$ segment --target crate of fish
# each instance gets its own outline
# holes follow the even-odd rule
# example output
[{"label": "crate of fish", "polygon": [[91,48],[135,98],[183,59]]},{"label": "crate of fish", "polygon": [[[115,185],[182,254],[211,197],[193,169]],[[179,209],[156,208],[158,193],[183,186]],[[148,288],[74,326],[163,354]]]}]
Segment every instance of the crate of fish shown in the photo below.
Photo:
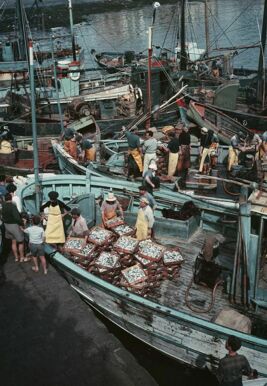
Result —
[{"label": "crate of fish", "polygon": [[117,226],[112,229],[116,235],[120,237],[121,236],[132,236],[134,233],[135,232],[133,228],[126,224],[122,224]]},{"label": "crate of fish", "polygon": [[120,258],[117,254],[113,252],[108,252],[104,251],[100,253],[100,254],[95,260],[95,266],[97,266],[101,272],[113,270],[118,269],[120,266],[119,260]]},{"label": "crate of fish", "polygon": [[136,250],[138,247],[138,243],[140,242],[136,239],[129,236],[121,236],[115,243],[113,246],[114,250],[115,250],[120,253],[127,254],[133,254]]},{"label": "crate of fish", "polygon": [[149,266],[154,265],[154,262],[141,256],[137,253],[134,255],[135,261],[136,259],[138,263],[139,263],[144,267],[151,267]]},{"label": "crate of fish", "polygon": [[153,261],[159,261],[162,257],[165,250],[166,249],[162,246],[155,243],[150,240],[144,240],[139,243],[139,247],[138,254],[139,255],[144,258]]},{"label": "crate of fish", "polygon": [[95,249],[95,245],[92,243],[88,243],[85,245],[80,249],[76,251],[73,251],[72,254],[80,258],[81,259],[91,259],[93,252],[94,254]]},{"label": "crate of fish", "polygon": [[112,229],[123,224],[124,224],[124,220],[120,217],[115,217],[111,219],[106,221],[105,224],[106,228],[111,229]]},{"label": "crate of fish", "polygon": [[74,253],[79,251],[84,247],[85,243],[85,242],[84,238],[73,237],[69,237],[65,243],[64,246],[64,251],[68,253]]},{"label": "crate of fish", "polygon": [[100,227],[95,227],[91,229],[88,236],[88,241],[98,246],[102,246],[108,244],[112,239],[114,234],[110,231]]},{"label": "crate of fish", "polygon": [[144,270],[141,266],[141,265],[137,263],[137,264],[134,265],[121,271],[122,276],[127,282],[130,286],[137,285],[135,284],[141,283],[147,280],[147,276]]},{"label": "crate of fish", "polygon": [[163,255],[163,261],[164,265],[169,266],[177,265],[181,264],[184,260],[180,252],[179,251],[171,250],[166,250]]}]

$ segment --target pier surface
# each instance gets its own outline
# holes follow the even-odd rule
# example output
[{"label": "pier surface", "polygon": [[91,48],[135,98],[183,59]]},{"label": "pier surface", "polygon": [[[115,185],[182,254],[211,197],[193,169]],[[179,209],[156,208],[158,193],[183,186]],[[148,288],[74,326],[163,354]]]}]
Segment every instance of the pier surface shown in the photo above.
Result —
[{"label": "pier surface", "polygon": [[53,267],[49,266],[49,271],[47,277],[41,272],[36,273],[31,270],[32,263],[15,263],[10,256],[5,266],[7,280],[0,288],[0,384],[4,386],[55,386],[111,385],[122,386],[153,386],[157,384],[146,370],[140,366],[132,355],[126,350],[115,336],[108,332],[107,328],[98,320],[94,313],[81,299]]}]

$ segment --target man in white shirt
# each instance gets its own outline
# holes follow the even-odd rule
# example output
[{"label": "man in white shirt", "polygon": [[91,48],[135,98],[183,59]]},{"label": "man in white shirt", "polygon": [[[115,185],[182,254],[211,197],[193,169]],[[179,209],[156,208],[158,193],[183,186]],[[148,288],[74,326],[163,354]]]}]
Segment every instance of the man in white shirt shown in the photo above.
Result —
[{"label": "man in white shirt", "polygon": [[70,229],[69,236],[80,237],[85,237],[85,242],[86,240],[88,231],[88,227],[86,221],[83,216],[82,217],[80,211],[78,208],[74,208],[71,210],[72,220],[72,221]]},{"label": "man in white shirt", "polygon": [[146,133],[146,140],[144,141],[143,148],[144,159],[143,172],[143,176],[148,169],[148,167],[151,161],[152,160],[156,161],[157,140],[154,138],[153,137],[153,131],[149,130]]},{"label": "man in white shirt", "polygon": [[143,240],[149,238],[151,238],[152,230],[155,221],[153,211],[149,205],[149,201],[144,197],[143,196],[140,200],[140,207],[138,211],[137,219],[136,224],[136,238],[139,240]]}]

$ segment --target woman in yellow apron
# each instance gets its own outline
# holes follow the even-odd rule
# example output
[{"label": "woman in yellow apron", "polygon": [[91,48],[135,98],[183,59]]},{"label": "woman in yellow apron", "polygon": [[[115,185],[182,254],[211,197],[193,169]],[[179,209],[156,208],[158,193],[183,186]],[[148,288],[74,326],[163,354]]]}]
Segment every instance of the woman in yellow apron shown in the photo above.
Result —
[{"label": "woman in yellow apron", "polygon": [[49,244],[65,244],[65,235],[63,221],[63,217],[70,211],[70,207],[64,204],[62,201],[58,200],[58,193],[54,191],[50,191],[48,195],[50,200],[48,202],[41,206],[40,211],[44,212],[45,208],[48,208],[47,223],[45,233],[45,241]]},{"label": "woman in yellow apron", "polygon": [[109,191],[108,196],[104,202],[102,203],[101,210],[103,225],[104,227],[106,222],[106,221],[111,219],[117,216],[117,212],[123,219],[123,211],[121,206],[119,202],[115,196],[111,191],[110,193]]},{"label": "woman in yellow apron", "polygon": [[149,205],[149,204],[148,200],[144,197],[142,197],[140,201],[140,207],[138,211],[137,219],[135,227],[136,229],[136,238],[139,240],[143,240],[151,237],[152,230],[154,223],[154,218],[153,211]]}]

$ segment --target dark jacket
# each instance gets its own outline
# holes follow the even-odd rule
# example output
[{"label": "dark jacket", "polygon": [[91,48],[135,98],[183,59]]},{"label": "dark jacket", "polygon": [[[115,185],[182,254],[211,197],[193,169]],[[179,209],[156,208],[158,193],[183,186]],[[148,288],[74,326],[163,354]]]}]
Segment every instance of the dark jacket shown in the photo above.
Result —
[{"label": "dark jacket", "polygon": [[16,205],[12,202],[4,202],[2,205],[2,219],[4,223],[9,224],[14,224],[23,225],[23,223],[19,212]]}]

